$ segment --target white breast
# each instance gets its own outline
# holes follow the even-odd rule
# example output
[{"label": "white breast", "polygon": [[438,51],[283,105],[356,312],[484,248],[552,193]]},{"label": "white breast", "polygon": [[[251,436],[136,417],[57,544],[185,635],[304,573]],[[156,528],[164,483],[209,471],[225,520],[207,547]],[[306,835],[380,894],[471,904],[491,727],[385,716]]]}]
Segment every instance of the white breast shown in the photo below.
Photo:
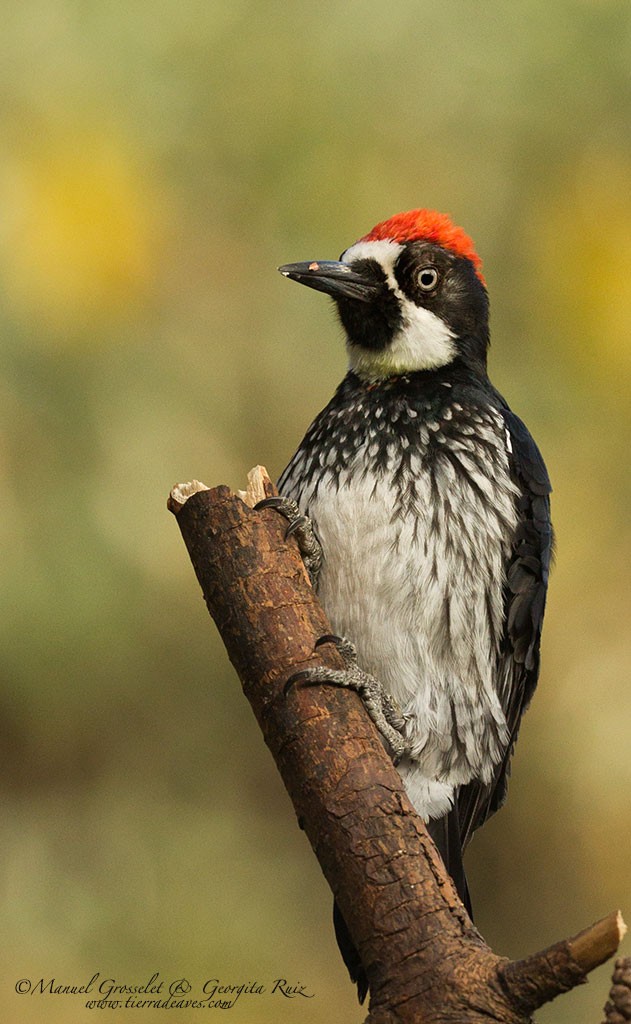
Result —
[{"label": "white breast", "polygon": [[[450,457],[433,454],[433,477],[428,468],[427,447],[422,444],[409,457],[410,479],[403,485],[394,478],[399,462],[394,454],[382,475],[374,473],[369,445],[360,449],[341,472],[338,487],[327,472],[293,494],[312,520],[323,548],[324,562],[317,589],[334,631],[354,641],[362,667],[377,677],[398,702],[405,715],[412,758],[399,766],[415,806],[426,817],[438,817],[448,809],[453,788],[475,777],[487,782],[506,745],[506,723],[497,692],[496,659],[503,618],[503,568],[516,525],[515,488],[509,474],[503,423],[494,411],[476,429],[493,442],[487,476],[473,459],[472,433],[439,438],[450,450]],[[282,489],[292,494],[290,470]]]}]

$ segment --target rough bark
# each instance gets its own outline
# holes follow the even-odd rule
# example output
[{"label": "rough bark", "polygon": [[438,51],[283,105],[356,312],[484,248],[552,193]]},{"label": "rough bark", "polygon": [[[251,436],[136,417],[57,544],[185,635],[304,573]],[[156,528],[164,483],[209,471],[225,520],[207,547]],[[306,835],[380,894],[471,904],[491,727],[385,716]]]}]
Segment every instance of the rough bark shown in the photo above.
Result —
[{"label": "rough bark", "polygon": [[258,473],[258,494],[235,496],[226,486],[194,491],[204,485],[179,485],[168,501],[177,519],[206,601],[305,830],[360,952],[370,983],[369,1024],[484,1024],[524,1024],[536,1008],[585,980],[588,972],[614,954],[626,927],[616,912],[582,933],[517,963],[498,956],[489,948],[471,922],[422,823],[409,802],[399,777],[357,695],[331,687],[291,687],[285,696],[284,683],[294,673],[312,664],[343,668],[337,651],[329,644],[314,651],[315,640],[332,630],[309,582],[294,540],[285,541],[285,522],[272,510],[256,512],[246,504],[275,491],[267,478]]},{"label": "rough bark", "polygon": [[608,1001],[605,1006],[604,1011],[605,1016],[604,1024],[626,1024],[631,1021],[631,957],[616,959],[613,975],[613,982]]}]

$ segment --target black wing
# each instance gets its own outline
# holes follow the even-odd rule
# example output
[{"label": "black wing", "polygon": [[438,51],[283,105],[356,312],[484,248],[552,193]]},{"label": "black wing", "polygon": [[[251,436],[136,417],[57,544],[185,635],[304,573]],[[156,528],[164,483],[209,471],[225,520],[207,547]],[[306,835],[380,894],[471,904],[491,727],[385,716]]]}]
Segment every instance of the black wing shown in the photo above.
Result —
[{"label": "black wing", "polygon": [[504,629],[498,663],[498,687],[509,730],[509,740],[504,758],[496,767],[493,780],[487,786],[474,781],[460,788],[457,798],[462,847],[466,846],[473,834],[503,803],[506,797],[510,763],[522,716],[533,695],[538,680],[540,641],[553,545],[553,535],[550,517],[550,482],[542,456],[524,424],[502,401],[503,414],[512,451],[510,455],[512,474],[521,491],[518,506],[519,519],[512,550],[506,565]]}]

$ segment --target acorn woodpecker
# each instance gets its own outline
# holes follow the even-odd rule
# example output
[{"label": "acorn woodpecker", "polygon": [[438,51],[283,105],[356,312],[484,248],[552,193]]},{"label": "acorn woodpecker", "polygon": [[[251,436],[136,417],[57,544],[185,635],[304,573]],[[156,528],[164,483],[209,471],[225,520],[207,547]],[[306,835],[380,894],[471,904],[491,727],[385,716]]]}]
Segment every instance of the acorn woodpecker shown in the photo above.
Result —
[{"label": "acorn woodpecker", "polygon": [[[308,681],[352,686],[365,695],[369,709],[390,741],[410,800],[426,823],[465,904],[471,909],[461,855],[475,831],[505,800],[509,764],[522,715],[535,689],[539,668],[539,648],[552,546],[548,475],[535,441],[487,377],[488,298],[480,260],[469,237],[444,214],[419,208],[381,222],[334,261],[297,262],[279,268],[283,275],[333,297],[345,334],[350,369],[326,408],[317,416],[280,479],[278,507],[299,534],[320,600],[335,631],[349,670],[345,674],[311,670]],[[366,992],[365,974],[338,910],[335,925],[344,957],[363,998]],[[381,707],[375,711],[376,691],[382,692]]]}]

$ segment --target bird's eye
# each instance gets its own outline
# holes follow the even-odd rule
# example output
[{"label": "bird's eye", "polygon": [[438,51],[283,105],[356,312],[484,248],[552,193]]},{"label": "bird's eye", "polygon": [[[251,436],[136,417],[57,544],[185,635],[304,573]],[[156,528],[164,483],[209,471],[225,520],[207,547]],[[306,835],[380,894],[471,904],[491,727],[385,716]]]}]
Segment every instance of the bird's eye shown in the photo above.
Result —
[{"label": "bird's eye", "polygon": [[421,268],[417,276],[418,284],[422,290],[428,292],[434,290],[438,283],[439,276],[437,271],[434,267],[429,266]]}]

